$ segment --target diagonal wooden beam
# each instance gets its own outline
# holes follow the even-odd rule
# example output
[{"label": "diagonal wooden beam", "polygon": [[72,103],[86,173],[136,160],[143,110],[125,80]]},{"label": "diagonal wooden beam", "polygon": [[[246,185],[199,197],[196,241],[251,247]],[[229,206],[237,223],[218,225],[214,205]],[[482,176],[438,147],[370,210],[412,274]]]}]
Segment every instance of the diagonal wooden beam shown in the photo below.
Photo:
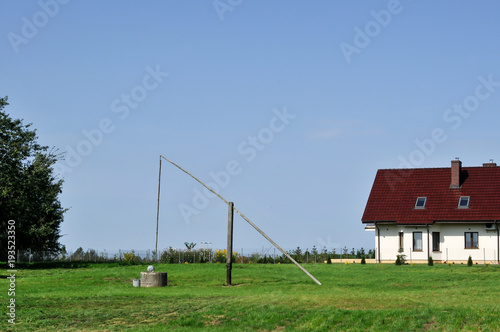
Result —
[{"label": "diagonal wooden beam", "polygon": [[192,174],[177,164],[172,161],[161,155],[159,156],[164,159],[178,168],[193,178],[227,204],[229,205],[233,205],[233,209],[246,221],[264,237],[280,251],[296,265],[305,273],[319,285],[323,285],[319,281],[306,270],[297,262],[284,250],[269,237],[235,207],[232,202],[229,202],[224,198]]}]

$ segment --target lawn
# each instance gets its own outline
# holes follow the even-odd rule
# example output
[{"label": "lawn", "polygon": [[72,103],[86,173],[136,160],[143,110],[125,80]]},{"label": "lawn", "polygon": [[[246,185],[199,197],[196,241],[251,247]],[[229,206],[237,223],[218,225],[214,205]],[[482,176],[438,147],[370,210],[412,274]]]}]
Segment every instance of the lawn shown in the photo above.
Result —
[{"label": "lawn", "polygon": [[[134,288],[131,281],[140,276],[140,272],[146,270],[146,265],[121,266],[115,263],[85,265],[71,268],[35,266],[18,270],[16,276],[16,326],[9,324],[5,314],[0,322],[0,330],[38,331],[125,330],[150,331],[172,330],[181,331],[206,330],[237,331],[334,331],[413,331],[428,330],[451,331],[500,331],[500,267],[477,265],[470,267],[463,265],[412,265],[308,264],[303,265],[324,285],[317,285],[295,266],[288,264],[234,264],[233,269],[233,286],[225,286],[226,268],[224,264],[157,264],[156,271],[168,273],[169,286],[160,288]],[[4,277],[0,281],[4,313],[8,299],[9,280]],[[0,270],[0,275],[7,276],[7,270]]]}]

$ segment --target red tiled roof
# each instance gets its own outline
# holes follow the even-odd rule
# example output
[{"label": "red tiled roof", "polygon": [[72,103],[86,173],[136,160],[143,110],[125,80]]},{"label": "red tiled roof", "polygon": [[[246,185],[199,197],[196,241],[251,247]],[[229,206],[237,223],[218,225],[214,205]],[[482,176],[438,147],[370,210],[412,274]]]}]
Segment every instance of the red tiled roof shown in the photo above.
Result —
[{"label": "red tiled roof", "polygon": [[[457,189],[450,189],[451,177],[451,168],[394,169],[386,169],[378,170],[364,213],[362,219],[362,223],[371,223],[385,221],[391,221],[400,224],[431,224],[436,221],[489,221],[500,220],[500,167],[462,167],[461,178],[461,187]],[[463,196],[470,196],[469,208],[458,208],[459,198]],[[425,209],[415,209],[416,197],[427,197]]]}]

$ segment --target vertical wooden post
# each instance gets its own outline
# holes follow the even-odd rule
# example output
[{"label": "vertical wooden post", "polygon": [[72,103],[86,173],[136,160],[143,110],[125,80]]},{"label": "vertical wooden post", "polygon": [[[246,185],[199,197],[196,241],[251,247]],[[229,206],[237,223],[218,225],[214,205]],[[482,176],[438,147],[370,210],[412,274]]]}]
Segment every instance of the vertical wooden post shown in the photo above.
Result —
[{"label": "vertical wooden post", "polygon": [[228,286],[230,286],[232,281],[231,282],[232,264],[233,239],[233,225],[234,207],[234,203],[229,201],[228,206],[228,226],[227,241],[226,264],[227,269],[226,282]]},{"label": "vertical wooden post", "polygon": [[158,238],[159,218],[160,198],[161,178],[161,164],[162,162],[161,157],[160,155],[159,162],[159,169],[158,188],[157,208],[157,214],[156,233],[155,252],[155,261],[158,261],[158,246],[157,248],[158,242]]}]

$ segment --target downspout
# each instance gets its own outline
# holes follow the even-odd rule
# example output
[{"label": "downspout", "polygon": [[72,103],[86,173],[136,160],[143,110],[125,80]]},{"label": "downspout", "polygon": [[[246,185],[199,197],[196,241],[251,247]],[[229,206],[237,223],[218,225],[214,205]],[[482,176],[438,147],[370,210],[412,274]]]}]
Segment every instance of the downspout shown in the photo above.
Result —
[{"label": "downspout", "polygon": [[495,223],[495,227],[497,231],[497,264],[500,264],[500,234],[500,230],[498,228],[498,220],[496,220]]},{"label": "downspout", "polygon": [[429,230],[429,226],[428,224],[426,225],[427,231],[427,248],[428,260],[429,262],[430,254],[430,241]]},{"label": "downspout", "polygon": [[376,222],[375,224],[377,235],[377,249],[378,263],[381,263],[380,252],[380,230]]}]

